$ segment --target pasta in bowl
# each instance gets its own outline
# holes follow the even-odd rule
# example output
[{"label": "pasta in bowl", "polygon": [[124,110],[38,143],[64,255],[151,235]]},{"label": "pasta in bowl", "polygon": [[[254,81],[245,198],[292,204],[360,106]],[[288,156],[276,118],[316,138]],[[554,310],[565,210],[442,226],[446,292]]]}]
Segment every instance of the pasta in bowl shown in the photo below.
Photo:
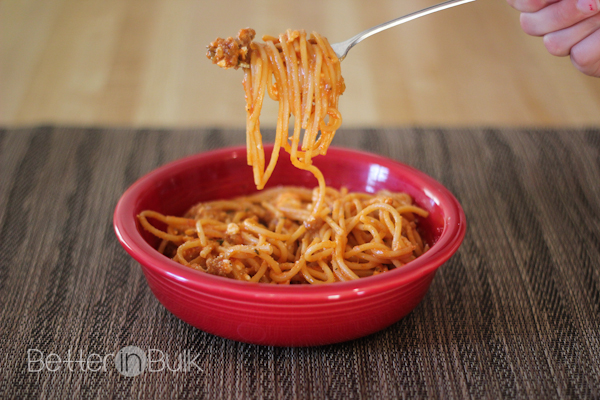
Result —
[{"label": "pasta in bowl", "polygon": [[[458,248],[465,234],[466,224],[464,214],[458,202],[450,192],[430,177],[406,165],[377,155],[340,148],[330,148],[326,157],[315,158],[314,163],[324,174],[328,186],[340,191],[343,186],[353,192],[373,194],[383,190],[395,193],[401,192],[409,195],[417,206],[426,212],[426,217],[416,216],[424,243],[430,248],[425,253],[402,265],[382,273],[355,279],[319,285],[280,285],[231,279],[210,274],[175,261],[159,252],[161,240],[143,227],[137,216],[145,210],[153,210],[164,215],[182,216],[198,203],[251,195],[257,192],[252,173],[247,167],[246,147],[234,147],[200,154],[170,163],[141,178],[124,193],[115,210],[114,226],[118,238],[127,252],[140,263],[150,288],[161,303],[176,316],[201,330],[230,339],[263,345],[294,346],[322,345],[350,340],[379,331],[404,317],[420,302],[427,291],[436,271]],[[317,185],[316,178],[309,172],[295,168],[289,160],[281,157],[265,189],[291,185],[311,189]]]}]

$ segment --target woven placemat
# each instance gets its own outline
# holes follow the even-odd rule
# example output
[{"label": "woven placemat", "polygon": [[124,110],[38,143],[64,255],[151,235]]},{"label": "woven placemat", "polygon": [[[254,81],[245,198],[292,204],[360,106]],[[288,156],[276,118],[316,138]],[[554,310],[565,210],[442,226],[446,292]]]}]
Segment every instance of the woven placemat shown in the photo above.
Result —
[{"label": "woven placemat", "polygon": [[[311,348],[271,348],[240,343],[209,335],[176,319],[154,298],[138,265],[120,247],[112,229],[112,214],[119,196],[140,176],[166,162],[201,151],[244,143],[244,131],[215,129],[155,130],[42,127],[0,130],[0,398],[334,398],[600,398],[600,129],[360,129],[339,131],[333,144],[378,153],[418,168],[443,183],[462,203],[469,227],[461,249],[438,272],[424,301],[403,320],[374,335],[347,343]],[[117,370],[114,357],[125,346],[138,346],[155,362],[138,376],[126,377]]]}]

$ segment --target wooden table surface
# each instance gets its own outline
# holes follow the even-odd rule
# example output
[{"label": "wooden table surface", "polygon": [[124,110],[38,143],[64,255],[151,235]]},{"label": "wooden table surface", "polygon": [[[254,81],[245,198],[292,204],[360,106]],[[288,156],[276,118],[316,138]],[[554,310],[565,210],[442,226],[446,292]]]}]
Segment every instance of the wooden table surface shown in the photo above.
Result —
[{"label": "wooden table surface", "polygon": [[[0,125],[17,126],[50,123],[91,126],[182,127],[208,126],[239,127],[245,124],[241,71],[224,71],[212,65],[205,57],[205,45],[218,36],[233,36],[240,27],[254,27],[259,35],[280,33],[288,28],[314,30],[328,37],[331,42],[342,41],[371,26],[433,4],[436,0],[343,1],[339,0],[278,1],[120,0],[2,0],[0,6]],[[353,49],[341,66],[348,87],[340,102],[345,126],[400,126],[404,125],[455,126],[492,125],[517,126],[575,126],[600,124],[600,79],[587,77],[572,67],[568,58],[556,58],[547,53],[540,38],[527,37],[520,29],[518,13],[501,0],[479,0],[408,23],[370,38]],[[264,110],[263,126],[274,125],[276,105],[269,101]]]}]

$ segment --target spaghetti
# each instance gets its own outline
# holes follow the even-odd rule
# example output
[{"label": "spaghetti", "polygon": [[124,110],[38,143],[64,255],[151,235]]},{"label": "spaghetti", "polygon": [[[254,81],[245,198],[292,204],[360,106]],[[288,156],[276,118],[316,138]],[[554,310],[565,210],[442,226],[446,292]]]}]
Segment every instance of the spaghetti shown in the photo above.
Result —
[{"label": "spaghetti", "polygon": [[[315,218],[313,209],[320,188],[279,187],[264,190],[253,195],[235,199],[201,203],[190,209],[184,217],[170,217],[151,211],[144,211],[139,216],[142,227],[163,240],[158,250],[183,265],[212,274],[253,282],[276,283],[307,283],[316,284],[350,280],[378,274],[402,266],[425,252],[427,248],[416,229],[417,216],[427,217],[427,212],[413,205],[411,197],[403,193],[380,192],[376,194],[350,193],[345,189],[337,190],[327,186],[324,196],[324,206]],[[159,230],[150,223],[149,219],[157,220],[167,225],[166,231]]]},{"label": "spaghetti", "polygon": [[[224,68],[243,68],[247,116],[246,120],[247,158],[253,169],[254,182],[259,190],[264,188],[276,165],[281,147],[289,154],[292,164],[300,169],[310,171],[318,181],[317,188],[282,187],[263,190],[255,194],[235,199],[201,203],[190,209],[184,217],[165,216],[154,211],[144,211],[138,217],[142,227],[162,240],[159,251],[186,266],[212,274],[253,282],[286,284],[293,283],[317,284],[351,280],[374,275],[402,266],[424,253],[428,248],[417,231],[417,217],[428,217],[426,211],[414,205],[410,195],[384,191],[374,194],[350,193],[344,188],[339,190],[326,186],[323,173],[311,163],[314,157],[325,154],[341,122],[337,101],[345,89],[338,59],[325,38],[315,33],[309,36],[303,31],[287,31],[278,37],[263,37],[264,43],[253,42],[255,31],[242,28],[237,38],[217,39],[209,47],[207,55],[215,63]],[[275,141],[270,161],[266,164],[259,119],[265,94],[280,103]],[[167,226],[165,230],[157,229],[149,220],[154,220]],[[294,116],[292,136],[288,132],[290,116]]]},{"label": "spaghetti", "polygon": [[[243,67],[244,74],[243,83],[246,100],[246,132],[248,164],[253,167],[254,180],[258,189],[263,189],[275,167],[282,146],[289,154],[293,165],[297,168],[310,171],[317,179],[320,189],[314,212],[318,212],[322,208],[325,183],[322,173],[312,165],[312,157],[325,154],[342,120],[338,107],[339,96],[345,91],[345,85],[341,73],[340,62],[325,38],[314,32],[308,37],[305,31],[288,30],[277,38],[268,36],[263,37],[264,43],[251,42],[256,33],[251,29],[241,29],[237,38],[219,39],[210,44],[207,56],[216,64],[225,68]],[[279,104],[275,141],[269,162],[266,166],[259,118],[266,93]],[[292,136],[288,135],[290,116],[294,116]]]}]

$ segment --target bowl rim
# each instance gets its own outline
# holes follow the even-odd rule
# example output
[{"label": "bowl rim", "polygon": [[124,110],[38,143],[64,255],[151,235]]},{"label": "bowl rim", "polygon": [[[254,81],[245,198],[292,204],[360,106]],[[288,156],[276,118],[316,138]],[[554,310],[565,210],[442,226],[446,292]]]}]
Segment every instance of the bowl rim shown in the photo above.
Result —
[{"label": "bowl rim", "polygon": [[[436,243],[424,254],[400,269],[395,269],[379,275],[351,281],[317,285],[277,285],[243,282],[232,279],[212,275],[186,267],[162,255],[146,242],[138,231],[136,215],[132,213],[141,194],[157,180],[162,180],[176,172],[187,169],[190,165],[205,164],[218,160],[222,161],[246,156],[246,146],[232,146],[195,154],[170,162],[147,173],[134,182],[123,194],[116,205],[113,217],[113,225],[117,238],[126,251],[142,265],[144,272],[153,272],[172,282],[189,289],[209,295],[228,298],[234,300],[264,304],[276,301],[276,305],[292,305],[320,304],[333,301],[337,303],[377,294],[398,288],[434,272],[457,251],[466,233],[466,219],[463,209],[452,193],[429,175],[401,162],[380,155],[359,150],[335,146],[329,147],[327,156],[332,155],[343,156],[349,159],[360,158],[362,162],[366,161],[402,172],[401,176],[410,176],[406,181],[424,191],[444,212],[444,228]],[[264,145],[266,153],[271,151],[273,144]]]}]

